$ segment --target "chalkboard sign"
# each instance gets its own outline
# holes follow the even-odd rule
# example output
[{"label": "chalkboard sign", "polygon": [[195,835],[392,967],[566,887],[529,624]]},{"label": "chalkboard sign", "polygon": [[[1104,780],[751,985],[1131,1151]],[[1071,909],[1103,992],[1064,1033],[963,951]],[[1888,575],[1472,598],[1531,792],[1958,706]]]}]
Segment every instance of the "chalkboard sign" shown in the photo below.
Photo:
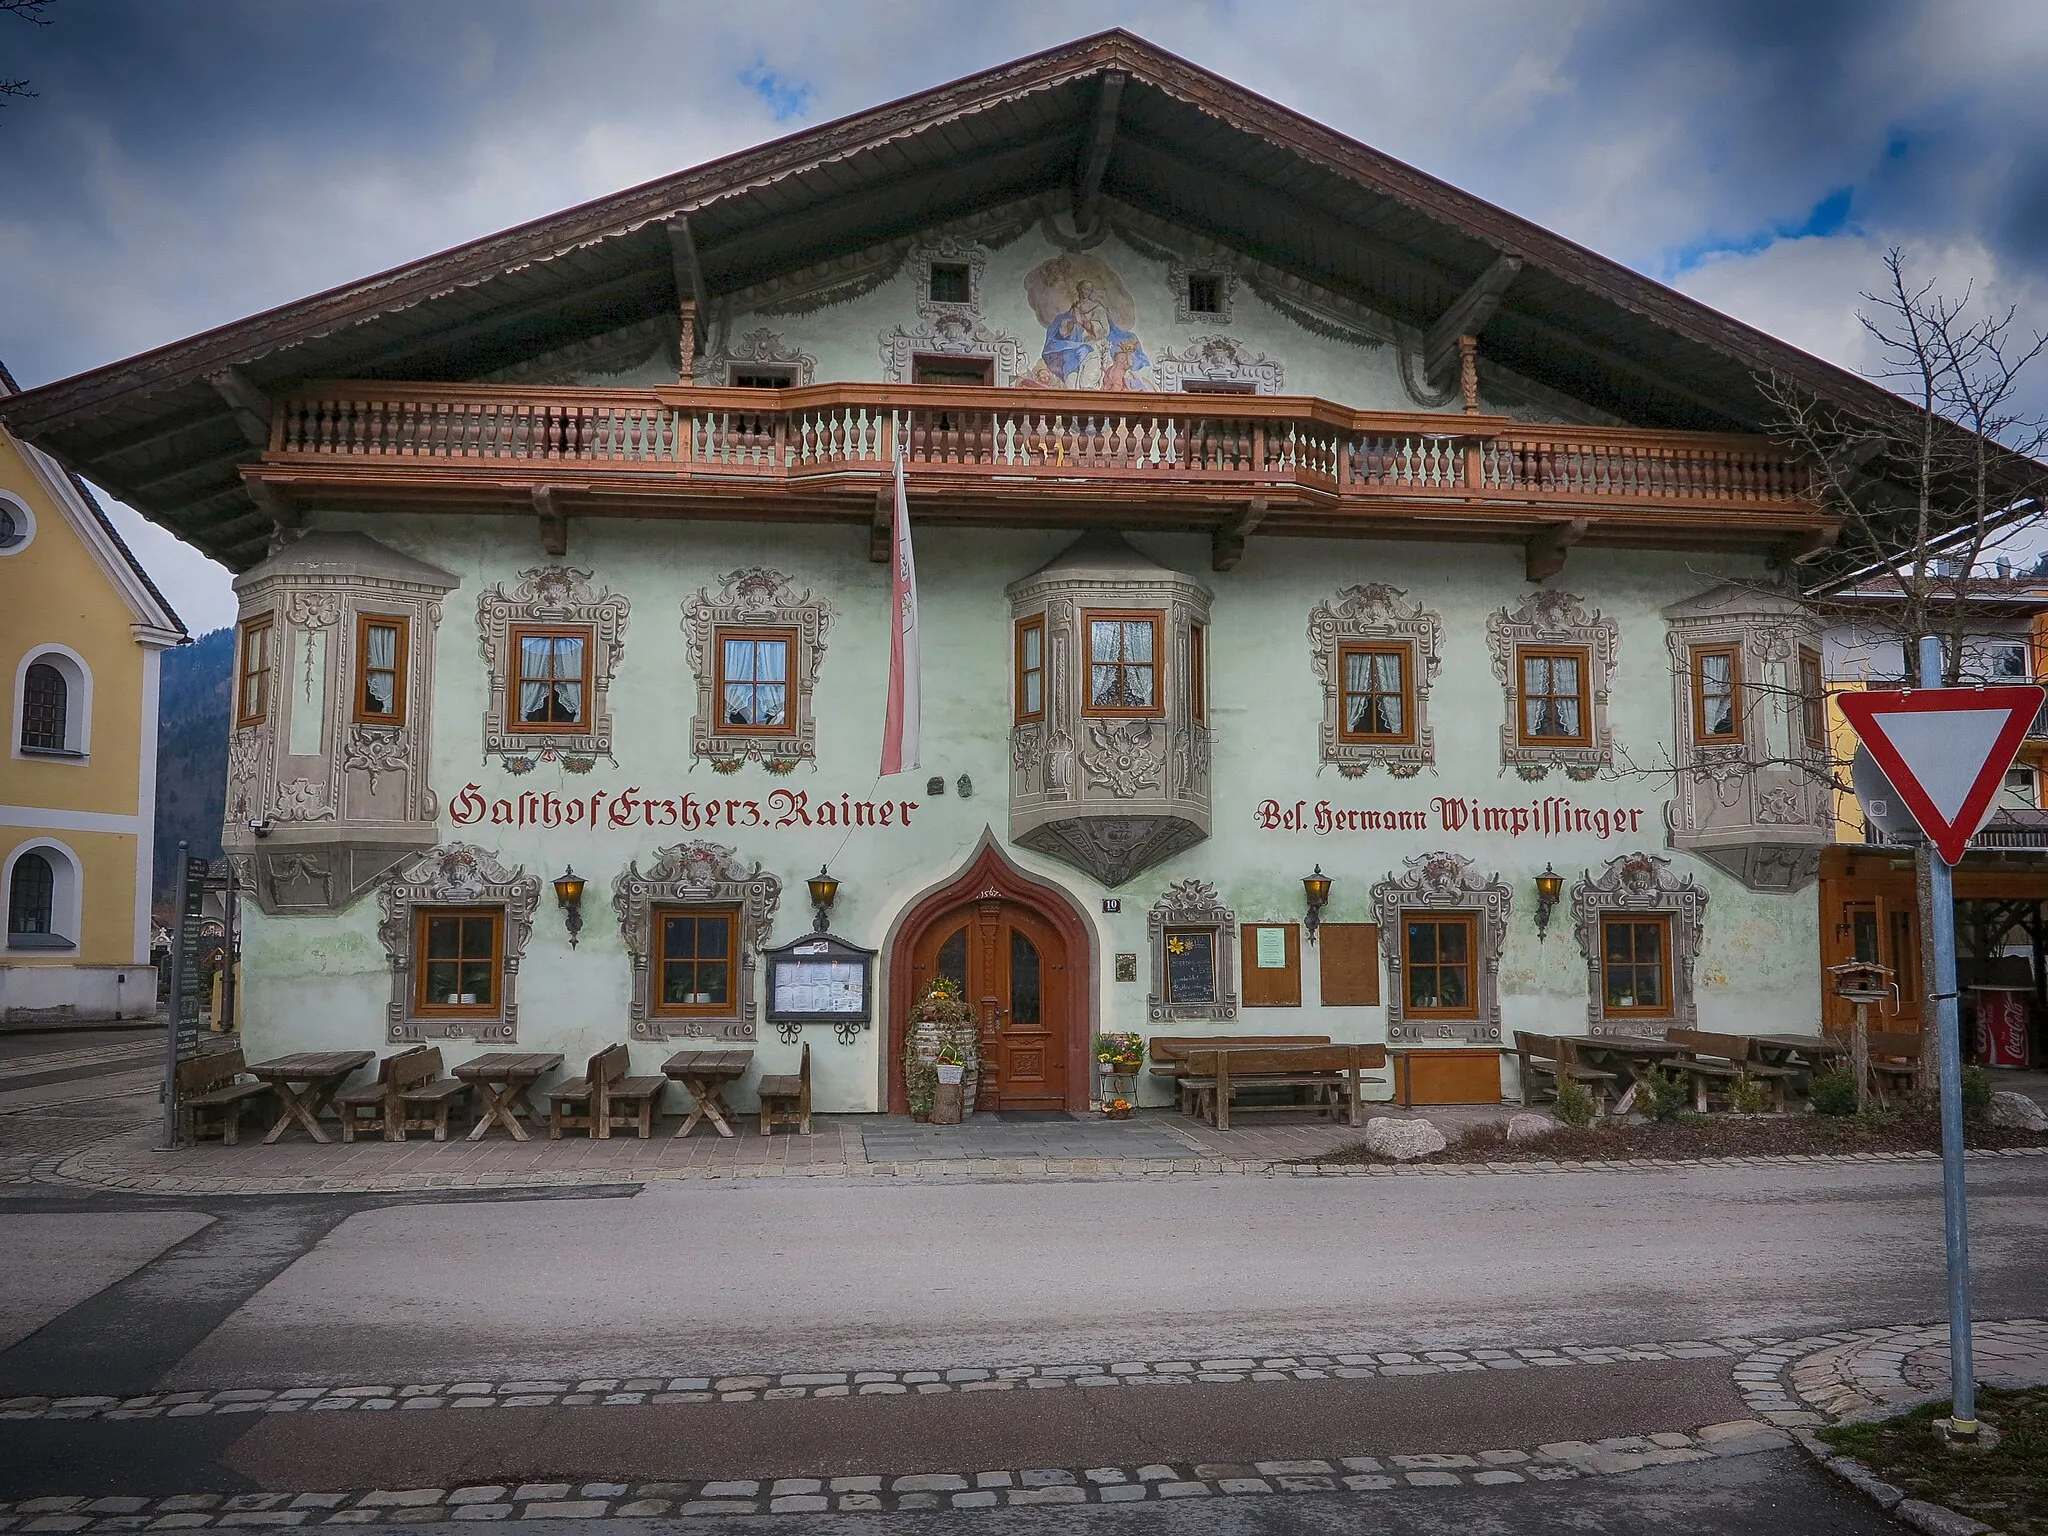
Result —
[{"label": "chalkboard sign", "polygon": [[1215,932],[1208,929],[1169,930],[1163,935],[1166,951],[1166,995],[1168,1003],[1210,1003],[1216,999],[1215,960]]},{"label": "chalkboard sign", "polygon": [[768,985],[767,1016],[770,1023],[829,1023],[840,1025],[863,1023],[872,1018],[871,981],[874,952],[828,934],[811,934],[764,953]]},{"label": "chalkboard sign", "polygon": [[181,898],[174,941],[176,986],[171,1005],[177,1055],[181,1058],[196,1053],[200,1031],[204,902],[209,886],[209,863],[204,859],[187,857],[184,864],[184,876],[178,885]]}]

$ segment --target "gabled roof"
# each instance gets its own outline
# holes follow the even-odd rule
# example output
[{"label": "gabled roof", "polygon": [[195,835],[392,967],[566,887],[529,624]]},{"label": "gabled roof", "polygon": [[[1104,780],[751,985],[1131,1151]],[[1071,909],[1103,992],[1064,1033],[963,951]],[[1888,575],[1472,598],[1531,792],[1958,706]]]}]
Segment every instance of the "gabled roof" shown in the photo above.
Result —
[{"label": "gabled roof", "polygon": [[[25,458],[50,484],[53,496],[71,512],[89,546],[131,608],[140,629],[159,633],[164,640],[182,642],[190,638],[189,631],[117,530],[91,490],[75,471],[63,467],[25,443]],[[19,389],[4,362],[0,360],[0,402],[17,395]]]},{"label": "gabled roof", "polygon": [[1774,370],[1855,412],[1898,405],[1885,391],[1123,31],[1108,31],[556,214],[1,402],[0,419],[233,567],[261,558],[272,524],[250,502],[237,467],[261,451],[265,399],[311,378],[463,379],[675,309],[680,297],[726,293],[1004,202],[1039,197],[1049,211],[1098,196],[1218,242],[1422,330],[1459,311],[1479,318],[1482,356],[1639,426],[1755,432],[1768,416],[1753,376]]}]

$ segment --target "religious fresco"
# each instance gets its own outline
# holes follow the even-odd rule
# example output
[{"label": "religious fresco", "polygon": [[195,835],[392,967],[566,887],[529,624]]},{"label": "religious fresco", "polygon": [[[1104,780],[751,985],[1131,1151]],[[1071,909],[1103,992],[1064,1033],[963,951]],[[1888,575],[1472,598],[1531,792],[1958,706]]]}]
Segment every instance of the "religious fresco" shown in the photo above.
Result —
[{"label": "religious fresco", "polygon": [[1033,268],[1024,278],[1028,300],[1045,333],[1041,359],[1016,381],[1019,386],[1086,390],[1141,391],[1155,389],[1150,361],[1136,332],[1135,303],[1119,274],[1099,257],[1085,253],[1062,253]]}]

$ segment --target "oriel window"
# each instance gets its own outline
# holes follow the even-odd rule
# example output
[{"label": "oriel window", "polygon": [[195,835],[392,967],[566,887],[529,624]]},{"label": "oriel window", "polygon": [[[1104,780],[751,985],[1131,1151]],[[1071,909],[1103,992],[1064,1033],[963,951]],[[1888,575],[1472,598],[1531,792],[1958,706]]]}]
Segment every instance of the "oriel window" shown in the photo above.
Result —
[{"label": "oriel window", "polygon": [[1695,739],[1701,742],[1727,742],[1741,739],[1740,664],[1740,647],[1699,648],[1692,653]]},{"label": "oriel window", "polygon": [[1583,648],[1519,648],[1517,652],[1517,666],[1520,679],[1520,708],[1519,731],[1522,744],[1585,745],[1591,741],[1590,714],[1586,692],[1588,657]]},{"label": "oriel window", "polygon": [[1349,742],[1405,743],[1414,740],[1408,672],[1409,652],[1406,646],[1345,645],[1339,647],[1342,686],[1340,739]]},{"label": "oriel window", "polygon": [[797,644],[794,632],[782,630],[720,630],[717,637],[718,673],[716,684],[722,730],[739,733],[788,734],[794,730],[789,704],[790,663]]},{"label": "oriel window", "polygon": [[428,1015],[494,1015],[498,1010],[498,991],[503,952],[503,910],[499,908],[422,908],[416,909],[415,962],[415,1011]]},{"label": "oriel window", "polygon": [[1671,997],[1668,918],[1608,917],[1602,921],[1603,982],[1605,1011],[1608,1016],[1666,1016],[1672,1012]]},{"label": "oriel window", "polygon": [[657,986],[653,1011],[664,1015],[721,1014],[733,1011],[736,992],[734,969],[737,952],[737,913],[731,909],[659,908],[655,909]]},{"label": "oriel window", "polygon": [[274,629],[273,616],[266,614],[246,621],[242,629],[237,698],[237,723],[244,726],[259,723],[268,716],[272,641]]},{"label": "oriel window", "polygon": [[1083,616],[1089,639],[1089,691],[1083,714],[1122,716],[1157,716],[1164,713],[1158,682],[1158,638],[1160,622],[1158,615],[1091,611]]},{"label": "oriel window", "polygon": [[1042,616],[1032,616],[1019,621],[1015,633],[1015,718],[1019,723],[1042,719],[1044,712],[1044,621]]},{"label": "oriel window", "polygon": [[589,628],[549,628],[515,627],[510,631],[516,671],[511,683],[510,729],[527,732],[579,732],[587,729],[593,635]]},{"label": "oriel window", "polygon": [[1412,1016],[1471,1017],[1476,1013],[1474,978],[1475,920],[1471,914],[1452,913],[1446,914],[1404,914],[1402,944],[1406,1012]]},{"label": "oriel window", "polygon": [[1189,632],[1189,710],[1191,719],[1197,723],[1206,723],[1207,668],[1206,663],[1206,626],[1191,624]]},{"label": "oriel window", "polygon": [[406,617],[365,614],[358,615],[357,648],[359,674],[356,695],[355,719],[361,723],[396,725],[404,719],[404,680],[409,629]]}]

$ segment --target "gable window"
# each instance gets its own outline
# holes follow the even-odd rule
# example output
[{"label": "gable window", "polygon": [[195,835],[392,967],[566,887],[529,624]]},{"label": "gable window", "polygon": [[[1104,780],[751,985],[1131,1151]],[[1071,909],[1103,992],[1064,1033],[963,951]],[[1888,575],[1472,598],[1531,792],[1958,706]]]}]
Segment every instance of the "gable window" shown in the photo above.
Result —
[{"label": "gable window", "polygon": [[1342,693],[1339,736],[1345,742],[1402,743],[1414,741],[1413,711],[1410,702],[1409,649],[1404,645],[1343,644],[1339,650]]},{"label": "gable window", "polygon": [[1220,315],[1223,310],[1221,277],[1213,273],[1190,273],[1187,278],[1187,310],[1194,315]]},{"label": "gable window", "polygon": [[515,626],[510,633],[514,658],[508,728],[516,732],[582,731],[587,728],[592,632],[583,627],[541,628]]},{"label": "gable window", "polygon": [[237,724],[245,726],[258,724],[267,718],[269,705],[271,655],[274,626],[273,616],[266,614],[249,620],[244,624],[241,643],[237,704]]},{"label": "gable window", "polygon": [[1474,1017],[1477,1011],[1474,975],[1476,917],[1468,913],[1404,913],[1402,917],[1402,955],[1406,1013],[1412,1017]]},{"label": "gable window", "polygon": [[1809,749],[1823,750],[1827,744],[1826,699],[1821,656],[1816,650],[1802,647],[1798,655],[1800,686],[1800,710],[1804,742]]},{"label": "gable window", "polygon": [[1695,740],[1703,743],[1741,740],[1741,720],[1740,677],[1741,651],[1737,645],[1697,649],[1692,653]]},{"label": "gable window", "polygon": [[790,658],[796,635],[786,630],[720,630],[718,637],[718,666],[717,689],[722,730],[740,733],[787,734],[793,730],[789,710]]},{"label": "gable window", "polygon": [[26,669],[23,685],[20,745],[23,750],[34,752],[62,752],[66,749],[69,700],[69,689],[65,678],[55,665],[39,660]]},{"label": "gable window", "polygon": [[1604,1006],[1607,1017],[1667,1017],[1671,1014],[1670,921],[1667,916],[1630,916],[1607,916],[1602,923]]},{"label": "gable window", "polygon": [[495,1016],[499,1010],[498,988],[503,957],[504,913],[502,908],[445,908],[423,907],[416,909],[416,1012],[423,1016],[446,1015]]},{"label": "gable window", "polygon": [[1202,625],[1191,625],[1189,631],[1189,711],[1191,720],[1197,723],[1206,723],[1206,627]]},{"label": "gable window", "polygon": [[404,722],[404,683],[410,624],[403,616],[358,614],[357,649],[359,675],[355,694],[355,720],[360,723],[395,725]]},{"label": "gable window", "polygon": [[655,910],[657,989],[652,1012],[670,1016],[728,1014],[734,1011],[735,982],[734,969],[738,952],[738,912],[734,909],[660,907]]},{"label": "gable window", "polygon": [[1159,616],[1150,614],[1091,611],[1083,616],[1089,639],[1090,673],[1084,715],[1155,716],[1163,714],[1163,704],[1158,687],[1157,668]]},{"label": "gable window", "polygon": [[994,381],[992,360],[952,356],[930,356],[918,355],[912,359],[912,381],[917,384],[955,386],[991,386]]},{"label": "gable window", "polygon": [[8,907],[8,933],[11,942],[18,936],[48,937],[53,935],[55,899],[55,874],[49,859],[41,853],[29,852],[16,859],[12,875]]},{"label": "gable window", "polygon": [[1584,745],[1590,741],[1590,714],[1586,699],[1587,652],[1576,648],[1519,647],[1516,652],[1520,691],[1519,735],[1524,744]]},{"label": "gable window", "polygon": [[929,265],[929,299],[939,303],[966,304],[971,302],[970,269],[968,263],[935,261]]},{"label": "gable window", "polygon": [[1041,614],[1018,621],[1016,628],[1015,720],[1021,722],[1041,720],[1044,714],[1044,620]]},{"label": "gable window", "polygon": [[733,364],[729,371],[728,383],[730,387],[756,389],[786,389],[797,384],[797,369],[793,366],[773,366]]}]

